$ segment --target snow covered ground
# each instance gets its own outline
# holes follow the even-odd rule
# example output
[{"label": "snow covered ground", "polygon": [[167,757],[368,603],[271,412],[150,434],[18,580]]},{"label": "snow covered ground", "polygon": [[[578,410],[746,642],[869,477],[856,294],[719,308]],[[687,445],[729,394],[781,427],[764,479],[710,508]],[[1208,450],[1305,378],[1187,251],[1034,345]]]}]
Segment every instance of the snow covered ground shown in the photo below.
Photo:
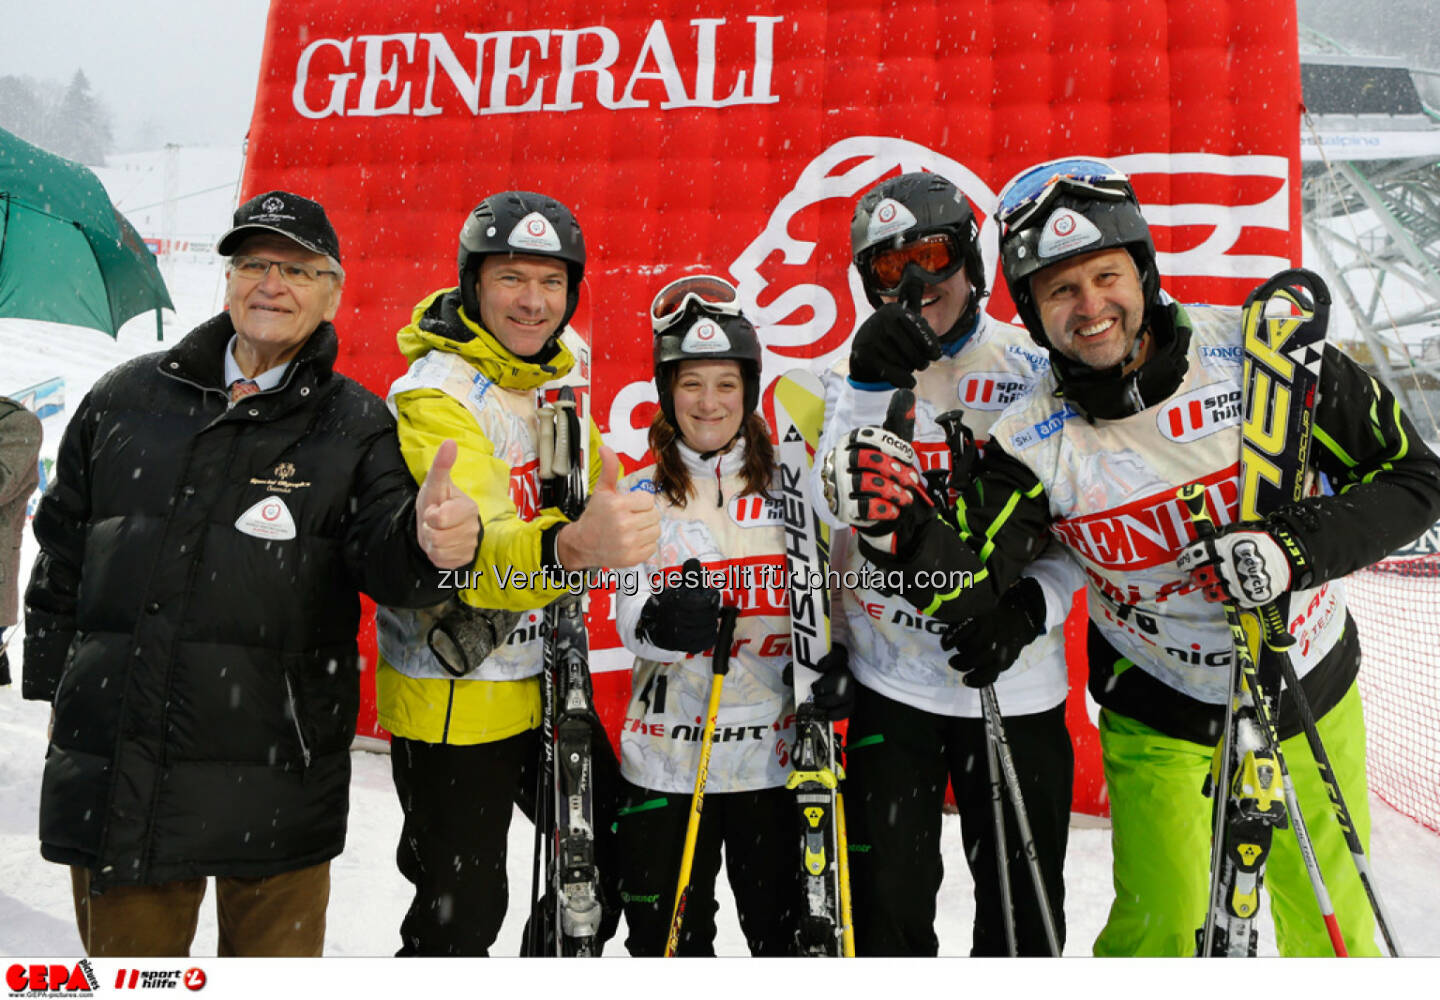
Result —
[{"label": "snow covered ground", "polygon": [[[49,706],[20,701],[18,684],[0,690],[0,956],[54,956],[71,959],[80,954],[65,871],[39,858],[35,818]],[[398,926],[410,894],[394,865],[394,849],[402,821],[384,754],[356,750],[348,847],[335,863],[326,952],[336,956],[384,956],[398,947]],[[43,456],[53,457],[67,416],[96,378],[124,359],[158,348],[152,315],[133,319],[115,341],[97,332],[24,321],[0,320],[0,393],[9,393],[57,375],[65,379],[67,411],[47,420]],[[1402,945],[1410,955],[1440,955],[1440,838],[1376,799],[1371,853],[1379,887],[1393,915]],[[1111,897],[1109,831],[1090,817],[1076,817],[1066,866],[1068,955],[1086,955],[1104,921]],[[165,342],[170,344],[220,307],[222,279],[218,261],[209,253],[178,254],[167,270],[178,313],[165,321]],[[948,957],[967,954],[973,905],[957,820],[946,817],[942,841],[947,876],[939,906],[940,952]],[[517,812],[510,840],[511,911],[496,947],[497,955],[517,952],[530,876],[531,829]],[[113,194],[143,215],[159,186],[154,168],[137,159],[129,169],[120,163],[101,174]],[[228,220],[231,199],[224,186],[196,182],[194,202],[206,201],[202,218],[174,227],[178,236],[212,241]],[[722,955],[746,954],[731,902],[723,887],[718,950]],[[216,930],[212,911],[203,914],[195,954],[214,954]],[[1273,930],[1262,920],[1260,954],[1275,954]],[[22,559],[26,568],[34,556],[34,540],[27,535]],[[19,635],[11,646],[12,661],[19,661]]]}]

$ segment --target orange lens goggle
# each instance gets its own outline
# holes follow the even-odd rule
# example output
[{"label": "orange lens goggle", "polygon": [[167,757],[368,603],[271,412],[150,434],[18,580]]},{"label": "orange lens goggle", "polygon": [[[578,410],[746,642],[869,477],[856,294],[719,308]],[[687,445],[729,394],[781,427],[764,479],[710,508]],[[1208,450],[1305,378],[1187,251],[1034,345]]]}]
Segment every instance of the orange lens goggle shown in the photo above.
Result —
[{"label": "orange lens goggle", "polygon": [[896,294],[908,267],[913,264],[923,271],[936,276],[952,274],[960,262],[959,249],[950,235],[938,232],[897,248],[883,249],[874,253],[866,263],[874,290],[883,295]]},{"label": "orange lens goggle", "polygon": [[696,275],[680,278],[664,287],[654,298],[651,308],[652,328],[658,334],[673,324],[682,316],[689,303],[694,302],[711,311],[727,315],[739,315],[738,291],[725,279],[711,275]]}]

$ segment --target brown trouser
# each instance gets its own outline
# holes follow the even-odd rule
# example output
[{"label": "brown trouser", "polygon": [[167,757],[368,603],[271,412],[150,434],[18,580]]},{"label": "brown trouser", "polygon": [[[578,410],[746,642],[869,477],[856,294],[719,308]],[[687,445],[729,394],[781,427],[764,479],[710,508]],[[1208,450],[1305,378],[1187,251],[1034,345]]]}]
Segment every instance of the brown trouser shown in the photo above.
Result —
[{"label": "brown trouser", "polygon": [[[219,957],[321,957],[330,884],[328,862],[303,869],[264,878],[216,877]],[[85,868],[70,868],[78,929],[87,955],[94,957],[138,957],[189,956],[208,879],[201,878],[150,885],[114,885],[97,895],[90,894],[90,871]]]}]

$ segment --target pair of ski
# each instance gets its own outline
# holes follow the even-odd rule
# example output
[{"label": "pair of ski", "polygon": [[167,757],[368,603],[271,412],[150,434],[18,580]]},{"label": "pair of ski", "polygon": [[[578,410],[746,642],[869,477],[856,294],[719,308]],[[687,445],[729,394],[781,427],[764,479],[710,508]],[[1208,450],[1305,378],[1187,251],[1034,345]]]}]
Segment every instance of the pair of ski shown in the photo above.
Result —
[{"label": "pair of ski", "polygon": [[[794,794],[799,820],[798,860],[801,866],[803,899],[796,934],[797,956],[855,956],[850,910],[848,867],[843,805],[839,784],[843,774],[833,725],[819,713],[809,695],[811,683],[821,675],[817,665],[829,648],[829,594],[822,582],[828,569],[828,530],[810,502],[808,479],[823,417],[823,396],[818,379],[810,372],[799,369],[779,378],[775,390],[780,498],[784,510],[786,563],[792,643],[791,655],[796,711],[794,743],[791,748],[792,770],[786,786]],[[689,891],[690,866],[699,825],[711,746],[735,620],[735,608],[724,608],[714,655],[712,683],[686,838],[665,956],[676,955]]]},{"label": "pair of ski", "polygon": [[[796,720],[793,772],[787,786],[795,792],[801,821],[804,901],[797,941],[800,955],[854,955],[843,801],[838,785],[843,774],[832,725],[819,717],[809,695],[820,659],[829,650],[828,530],[809,491],[810,471],[824,415],[824,396],[820,380],[811,372],[797,368],[778,379],[774,394],[790,600]],[[1044,886],[1037,852],[993,686],[980,691],[986,730],[1002,904],[1011,955],[1018,948],[1011,901],[1001,786],[1008,791],[1052,955],[1059,955],[1058,934]],[[885,426],[907,440],[913,435],[914,393],[904,389],[893,392]]]},{"label": "pair of ski", "polygon": [[[1378,924],[1393,956],[1400,954],[1375,891],[1368,862],[1289,655],[1294,638],[1288,634],[1288,596],[1248,613],[1229,601],[1224,606],[1233,646],[1231,682],[1222,733],[1205,791],[1214,797],[1210,896],[1204,923],[1196,935],[1199,956],[1254,957],[1259,937],[1255,926],[1265,869],[1276,828],[1293,828],[1335,955],[1347,952],[1280,744],[1274,713],[1281,681],[1291,691],[1309,744]],[[1299,268],[1277,275],[1250,294],[1243,309],[1243,410],[1239,521],[1253,521],[1304,496],[1330,299],[1325,283],[1314,273]],[[1177,491],[1200,538],[1215,533],[1201,484],[1189,484]]]},{"label": "pair of ski", "polygon": [[810,687],[821,674],[817,665],[830,648],[830,601],[825,581],[829,568],[829,533],[810,496],[809,473],[814,459],[824,415],[824,392],[816,375],[799,368],[779,378],[774,391],[779,472],[779,491],[784,513],[786,566],[791,624],[791,655],[796,712],[794,744],[791,749],[792,771],[786,787],[794,793],[799,818],[803,897],[797,933],[797,955],[854,957],[855,951],[850,905],[848,854],[840,781],[844,776],[833,725],[819,713],[810,697]]},{"label": "pair of ski", "polygon": [[[524,951],[525,955],[598,956],[602,947],[599,934],[603,913],[596,845],[593,734],[597,731],[589,666],[588,635],[585,616],[587,599],[583,593],[566,593],[545,607],[543,620],[542,721],[542,758],[537,774],[534,858],[532,868],[532,909]],[[557,508],[574,522],[584,509],[588,479],[587,461],[589,364],[588,345],[571,344],[578,355],[572,374],[540,391],[537,440],[541,506]]]}]

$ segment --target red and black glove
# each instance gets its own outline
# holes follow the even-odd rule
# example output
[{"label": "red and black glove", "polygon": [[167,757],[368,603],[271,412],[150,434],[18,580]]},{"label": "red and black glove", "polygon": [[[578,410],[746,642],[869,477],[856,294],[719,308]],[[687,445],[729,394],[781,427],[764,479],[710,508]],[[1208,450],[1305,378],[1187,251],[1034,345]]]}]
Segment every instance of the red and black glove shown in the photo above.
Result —
[{"label": "red and black glove", "polygon": [[825,456],[821,470],[828,507],[839,520],[856,528],[862,547],[889,557],[912,552],[928,523],[935,517],[935,503],[918,468],[912,440],[915,416],[915,396],[906,388],[892,394],[884,427],[858,427]]}]

